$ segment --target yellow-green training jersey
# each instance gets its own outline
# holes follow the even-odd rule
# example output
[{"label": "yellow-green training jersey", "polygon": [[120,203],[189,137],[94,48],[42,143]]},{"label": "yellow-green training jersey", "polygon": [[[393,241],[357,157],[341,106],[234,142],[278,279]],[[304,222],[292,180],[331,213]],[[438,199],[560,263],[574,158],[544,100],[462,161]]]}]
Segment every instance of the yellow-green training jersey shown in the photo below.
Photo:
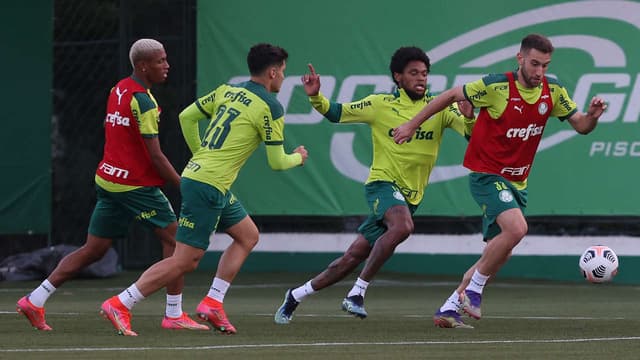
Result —
[{"label": "yellow-green training jersey", "polygon": [[321,94],[310,97],[311,105],[333,123],[365,123],[371,127],[373,158],[367,183],[378,181],[385,181],[394,183],[400,188],[408,203],[418,205],[422,200],[429,176],[436,162],[445,129],[450,128],[464,136],[469,134],[475,120],[465,118],[455,104],[436,114],[422,125],[411,140],[401,146],[394,142],[392,133],[393,129],[406,122],[423,109],[434,97],[429,95],[415,101],[410,98],[402,88],[391,94],[374,94],[357,101],[342,104],[331,102]]},{"label": "yellow-green training jersey", "polygon": [[211,119],[206,129],[199,148],[194,152],[193,156],[182,173],[183,177],[210,184],[224,193],[229,190],[243,165],[261,142],[267,145],[279,145],[283,144],[284,116],[284,109],[273,94],[267,91],[264,86],[252,81],[233,85],[225,84],[220,86],[208,94],[198,99],[195,104],[204,115]]}]

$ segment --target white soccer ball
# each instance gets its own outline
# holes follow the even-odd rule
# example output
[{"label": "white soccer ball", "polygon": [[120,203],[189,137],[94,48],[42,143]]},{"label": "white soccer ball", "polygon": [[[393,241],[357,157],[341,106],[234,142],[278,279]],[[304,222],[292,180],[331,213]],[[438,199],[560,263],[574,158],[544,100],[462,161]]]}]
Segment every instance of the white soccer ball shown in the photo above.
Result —
[{"label": "white soccer ball", "polygon": [[611,281],[616,274],[619,266],[618,257],[612,249],[606,246],[600,245],[591,246],[584,251],[579,260],[579,267],[586,280],[592,283],[602,283]]}]

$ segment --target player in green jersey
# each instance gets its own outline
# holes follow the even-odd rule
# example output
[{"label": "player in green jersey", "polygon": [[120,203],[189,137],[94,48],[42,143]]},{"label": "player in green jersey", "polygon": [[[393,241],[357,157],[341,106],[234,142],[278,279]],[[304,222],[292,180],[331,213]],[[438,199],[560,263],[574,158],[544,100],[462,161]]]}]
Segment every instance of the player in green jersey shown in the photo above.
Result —
[{"label": "player in green jersey", "polygon": [[[44,302],[63,284],[77,275],[79,271],[102,258],[110,248],[114,238],[125,237],[129,224],[134,219],[150,226],[162,244],[163,257],[171,256],[176,246],[175,236],[177,228],[177,220],[169,201],[159,187],[166,182],[178,187],[180,183],[180,177],[162,151],[158,137],[159,107],[150,91],[151,86],[165,82],[169,69],[164,45],[154,39],[138,39],[130,48],[130,60],[133,70],[132,75],[119,81],[111,91],[107,104],[107,114],[104,121],[105,133],[104,155],[95,175],[97,202],[92,214],[85,244],[75,251],[64,257],[53,271],[41,284],[28,295],[20,299],[17,304],[18,311],[27,317],[32,326],[40,330],[52,330],[45,320]],[[167,299],[165,315],[161,323],[162,328],[178,329],[208,330],[207,326],[198,323],[182,312],[182,291],[184,282],[182,277],[176,277],[167,286]]]},{"label": "player in green jersey", "polygon": [[481,79],[444,91],[408,122],[394,130],[394,139],[400,144],[412,138],[414,132],[432,115],[456,101],[467,99],[480,110],[474,132],[465,155],[464,164],[471,172],[469,179],[471,193],[483,212],[483,237],[487,243],[479,260],[466,271],[459,286],[436,312],[433,319],[436,326],[452,328],[458,327],[458,311],[463,311],[473,318],[480,319],[483,290],[489,278],[495,275],[508,260],[513,250],[526,234],[529,229],[524,214],[527,202],[527,177],[549,116],[567,121],[575,131],[581,134],[589,134],[596,126],[599,118],[607,107],[603,99],[594,96],[590,101],[587,113],[580,112],[563,87],[545,75],[551,60],[554,47],[549,39],[539,34],[529,34],[522,39],[520,49],[517,55],[518,69],[512,72],[488,75]]},{"label": "player in green jersey", "polygon": [[274,319],[277,324],[289,324],[297,306],[306,296],[340,281],[366,260],[366,263],[354,285],[342,302],[342,309],[362,319],[368,315],[364,308],[364,297],[368,284],[397,247],[412,233],[414,227],[412,216],[422,200],[430,173],[435,164],[445,129],[450,128],[462,135],[469,135],[474,120],[472,107],[465,101],[460,108],[453,105],[435,115],[418,133],[411,141],[407,147],[399,146],[393,141],[392,130],[419,112],[432,98],[427,92],[427,78],[430,68],[430,61],[424,51],[416,47],[401,47],[393,54],[390,64],[390,72],[398,90],[389,94],[374,94],[354,102],[343,104],[331,102],[320,93],[320,78],[310,63],[309,67],[310,73],[302,76],[302,83],[313,107],[333,123],[364,123],[371,127],[373,150],[373,159],[368,179],[365,184],[365,194],[370,210],[370,215],[358,229],[357,237],[344,254],[333,262],[320,274],[298,287],[287,290],[283,304],[277,309]]},{"label": "player in green jersey", "polygon": [[[123,292],[138,302],[164,286],[171,280],[195,269],[208,247],[211,234],[218,230],[226,232],[234,239],[221,256],[215,277],[208,293],[197,307],[196,312],[200,318],[210,322],[216,330],[229,334],[236,334],[236,329],[229,321],[223,309],[223,302],[226,292],[247,257],[258,241],[258,229],[239,201],[230,190],[242,166],[261,142],[265,144],[269,164],[273,170],[283,170],[302,165],[308,156],[304,146],[299,146],[290,155],[284,152],[284,109],[275,96],[282,84],[288,55],[284,49],[270,44],[257,44],[250,49],[247,60],[251,76],[250,81],[234,85],[223,84],[182,111],[180,117],[183,134],[193,156],[182,173],[181,187],[182,203],[176,238],[177,243],[174,255],[155,264],[145,271],[138,280]],[[112,321],[115,328],[124,333],[131,331],[129,309],[117,305],[118,296],[113,296],[102,305],[118,310],[116,321]],[[198,120],[209,117],[210,122],[203,136],[199,135]]]}]

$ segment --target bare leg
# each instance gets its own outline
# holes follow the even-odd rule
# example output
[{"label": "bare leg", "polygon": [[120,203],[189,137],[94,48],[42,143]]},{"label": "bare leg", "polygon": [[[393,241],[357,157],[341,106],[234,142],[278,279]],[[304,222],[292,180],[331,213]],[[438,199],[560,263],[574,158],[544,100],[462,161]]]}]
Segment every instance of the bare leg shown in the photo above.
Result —
[{"label": "bare leg", "polygon": [[248,216],[225,231],[233,238],[233,242],[229,245],[220,258],[216,273],[216,277],[231,283],[237,275],[246,259],[252,250],[258,242],[259,234],[257,227],[251,218]]},{"label": "bare leg", "polygon": [[409,209],[405,206],[393,206],[386,211],[384,218],[384,222],[388,229],[375,243],[368,258],[365,266],[361,272],[359,277],[363,280],[370,282],[382,266],[394,252],[395,248],[407,238],[413,232],[414,226]]},{"label": "bare leg", "polygon": [[358,234],[357,238],[350,246],[342,256],[334,260],[326,269],[311,280],[311,284],[314,290],[320,290],[329,286],[330,286],[343,279],[355,269],[360,264],[365,260],[371,251],[371,247],[362,234]]},{"label": "bare leg", "polygon": [[106,254],[112,243],[112,239],[99,237],[89,234],[84,245],[66,256],[62,259],[52,273],[47,278],[51,284],[57,288],[67,281],[76,276],[79,271],[99,260]]},{"label": "bare leg", "polygon": [[[177,230],[177,222],[173,222],[165,228],[157,228],[153,231],[161,243],[163,260],[173,255],[176,248],[176,242],[175,237]],[[167,283],[166,288],[167,294],[172,295],[177,295],[182,293],[184,286],[184,276],[179,276]]]},{"label": "bare leg", "polygon": [[528,228],[526,221],[520,209],[513,208],[503,212],[497,217],[497,222],[501,229],[501,233],[488,242],[481,257],[476,264],[477,269],[482,275],[494,276],[508,259],[513,249],[522,239],[526,235]]},{"label": "bare leg", "polygon": [[147,297],[156,291],[179,278],[183,278],[184,274],[195,270],[200,260],[204,254],[205,250],[193,247],[177,241],[175,250],[172,256],[166,258],[156,263],[147,269],[140,277],[135,284],[143,296]]}]

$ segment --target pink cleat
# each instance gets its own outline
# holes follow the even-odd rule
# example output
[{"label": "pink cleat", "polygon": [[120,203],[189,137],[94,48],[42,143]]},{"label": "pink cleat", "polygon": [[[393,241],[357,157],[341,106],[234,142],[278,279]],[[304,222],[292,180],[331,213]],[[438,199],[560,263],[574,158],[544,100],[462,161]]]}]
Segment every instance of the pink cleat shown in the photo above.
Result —
[{"label": "pink cleat", "polygon": [[208,321],[213,327],[215,329],[225,334],[231,335],[237,333],[236,329],[229,321],[221,303],[206,296],[197,307],[196,312],[198,317],[205,321]]},{"label": "pink cleat", "polygon": [[23,315],[28,319],[32,326],[38,330],[50,331],[53,329],[45,322],[45,311],[44,307],[38,307],[32,304],[29,300],[27,296],[25,296],[18,300],[16,308],[17,312]]},{"label": "pink cleat", "polygon": [[209,330],[209,327],[207,325],[201,324],[195,321],[188,316],[188,314],[183,312],[181,316],[177,318],[172,318],[165,316],[162,321],[161,327],[165,329],[176,329],[199,330]]},{"label": "pink cleat", "polygon": [[129,310],[121,302],[117,296],[113,296],[107,300],[102,304],[100,313],[104,318],[109,320],[118,332],[119,335],[130,336],[137,336],[137,333],[131,330],[130,320],[131,316]]}]

